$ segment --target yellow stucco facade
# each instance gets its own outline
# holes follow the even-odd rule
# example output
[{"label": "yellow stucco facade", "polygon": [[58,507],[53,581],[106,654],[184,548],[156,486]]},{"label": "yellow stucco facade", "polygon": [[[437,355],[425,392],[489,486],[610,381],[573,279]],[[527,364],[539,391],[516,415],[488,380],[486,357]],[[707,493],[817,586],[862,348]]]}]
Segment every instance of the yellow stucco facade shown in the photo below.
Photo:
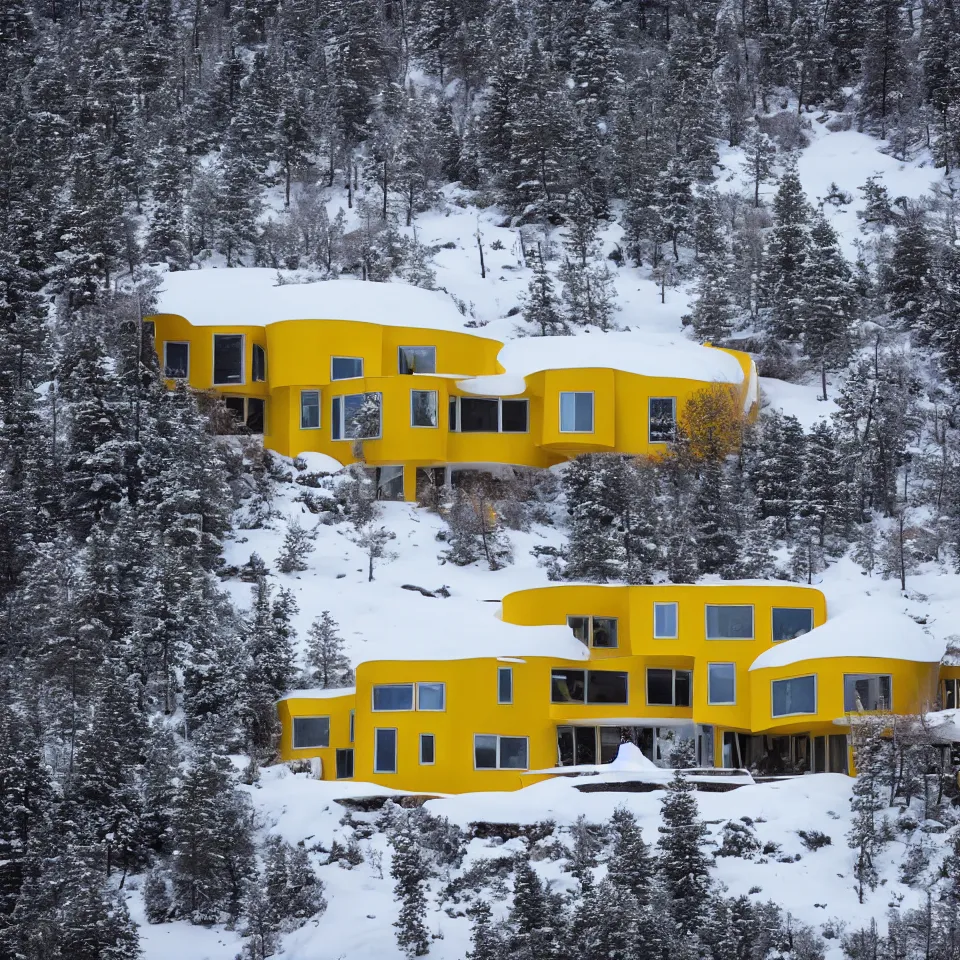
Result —
[{"label": "yellow stucco facade", "polygon": [[[932,707],[938,696],[938,663],[883,658],[834,656],[751,670],[758,656],[789,638],[827,622],[826,602],[819,589],[777,583],[747,584],[626,586],[564,585],[515,592],[502,599],[503,620],[520,625],[569,624],[588,647],[588,660],[574,660],[545,656],[491,657],[428,661],[378,661],[359,664],[355,691],[315,698],[296,696],[280,701],[282,760],[322,757],[322,776],[329,780],[349,771],[353,778],[412,791],[436,793],[513,789],[553,774],[542,772],[562,766],[610,762],[622,741],[634,742],[653,761],[664,762],[679,740],[688,740],[700,766],[751,767],[767,773],[849,771],[848,715],[861,712],[915,713]],[[329,717],[327,746],[294,746],[295,720]]]}]

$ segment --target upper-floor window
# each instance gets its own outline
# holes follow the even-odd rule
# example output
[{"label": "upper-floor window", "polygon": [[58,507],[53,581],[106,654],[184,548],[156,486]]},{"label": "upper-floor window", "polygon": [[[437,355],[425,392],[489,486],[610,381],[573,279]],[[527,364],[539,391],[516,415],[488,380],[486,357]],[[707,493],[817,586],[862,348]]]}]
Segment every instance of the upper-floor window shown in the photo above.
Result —
[{"label": "upper-floor window", "polygon": [[676,639],[678,635],[678,605],[675,601],[654,603],[654,638],[661,639]]},{"label": "upper-floor window", "polygon": [[618,644],[618,619],[609,617],[573,616],[567,616],[567,622],[575,637],[587,646],[603,648],[616,648]]},{"label": "upper-floor window", "polygon": [[164,342],[164,376],[171,379],[187,379],[189,375],[189,342],[171,342]]},{"label": "upper-floor window", "polygon": [[691,706],[692,684],[692,672],[687,670],[676,670],[664,668],[647,668],[647,705],[687,707]]},{"label": "upper-floor window", "polygon": [[816,675],[808,675],[799,677],[781,680],[771,681],[772,708],[772,717],[778,717],[801,714],[813,714],[817,712]]},{"label": "upper-floor window", "polygon": [[417,686],[417,697],[418,711],[443,711],[445,707],[445,684],[434,682],[419,682]]},{"label": "upper-floor window", "polygon": [[752,639],[754,635],[753,607],[749,605],[706,605],[706,639]]},{"label": "upper-floor window", "polygon": [[528,738],[478,734],[474,735],[474,769],[526,769],[528,765]]},{"label": "upper-floor window", "polygon": [[409,711],[414,709],[414,683],[388,684],[374,685],[372,695],[372,710],[377,711]]},{"label": "upper-floor window", "polygon": [[214,334],[214,360],[213,381],[215,385],[243,383],[244,335],[218,335]]},{"label": "upper-floor window", "polygon": [[736,703],[736,665],[732,663],[708,663],[708,703],[712,705],[728,705]]},{"label": "upper-floor window", "polygon": [[351,439],[377,439],[381,433],[381,415],[382,395],[378,393],[364,393],[340,396],[332,398],[332,440]]},{"label": "upper-floor window", "polygon": [[333,356],[331,359],[331,380],[343,380],[363,377],[363,358]]},{"label": "upper-floor window", "polygon": [[255,343],[252,348],[252,380],[255,382],[264,382],[266,379],[266,353],[264,347]]},{"label": "upper-floor window", "polygon": [[524,399],[517,400],[474,397],[451,397],[449,409],[449,430],[458,432],[523,433],[528,431],[529,416],[528,411],[528,401]]},{"label": "upper-floor window", "polygon": [[412,374],[416,373],[427,374],[436,372],[436,348],[432,346],[403,346],[398,348],[398,368],[400,374]]},{"label": "upper-floor window", "polygon": [[509,667],[498,667],[498,680],[497,687],[499,704],[513,704],[513,670]]},{"label": "upper-floor window", "polygon": [[438,409],[438,392],[433,390],[411,390],[411,426],[416,427],[438,427],[439,418]]},{"label": "upper-floor window", "polygon": [[318,716],[316,717],[294,717],[293,722],[293,748],[297,749],[329,747],[330,716]]},{"label": "upper-floor window", "polygon": [[318,429],[320,426],[320,392],[317,390],[302,390],[300,393],[300,404],[301,408],[300,419],[300,429]]},{"label": "upper-floor window", "polygon": [[551,671],[551,702],[555,703],[628,704],[628,674],[624,672],[558,668]]},{"label": "upper-floor window", "polygon": [[650,397],[649,402],[649,425],[648,432],[649,442],[654,443],[672,442],[675,438],[676,428],[676,400],[672,397]]},{"label": "upper-floor window", "polygon": [[590,392],[560,392],[560,432],[577,432],[592,433],[594,429],[594,394]]},{"label": "upper-floor window", "polygon": [[772,613],[772,629],[774,642],[789,640],[811,631],[813,627],[813,610],[805,608],[778,608],[774,607]]},{"label": "upper-floor window", "polygon": [[892,709],[892,675],[850,674],[844,674],[844,712],[881,711]]}]

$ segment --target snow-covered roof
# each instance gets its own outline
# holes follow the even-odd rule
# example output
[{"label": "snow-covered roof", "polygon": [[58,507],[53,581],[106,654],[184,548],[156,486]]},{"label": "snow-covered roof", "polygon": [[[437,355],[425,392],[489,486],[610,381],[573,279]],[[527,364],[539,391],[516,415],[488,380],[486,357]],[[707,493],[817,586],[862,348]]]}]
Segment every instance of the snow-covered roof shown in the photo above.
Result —
[{"label": "snow-covered roof", "polygon": [[353,696],[356,694],[356,687],[344,687],[342,688],[312,688],[292,690],[279,699],[283,700],[303,698],[304,699],[330,699]]},{"label": "snow-covered roof", "polygon": [[805,660],[846,657],[898,659],[919,662],[939,662],[944,652],[945,643],[930,636],[893,600],[880,596],[871,596],[834,612],[832,607],[830,617],[826,623],[799,637],[778,644],[760,655],[752,664],[751,670],[791,665]]},{"label": "snow-covered roof", "polygon": [[[163,275],[156,313],[180,315],[196,326],[223,325],[259,326],[294,319],[335,319],[374,323],[390,326],[408,326],[464,332],[464,319],[448,295],[437,291],[430,291],[402,282],[379,283],[347,279],[306,283],[294,282],[277,285],[278,270],[263,268],[220,268],[173,272]],[[290,280],[296,275],[279,271]]]}]

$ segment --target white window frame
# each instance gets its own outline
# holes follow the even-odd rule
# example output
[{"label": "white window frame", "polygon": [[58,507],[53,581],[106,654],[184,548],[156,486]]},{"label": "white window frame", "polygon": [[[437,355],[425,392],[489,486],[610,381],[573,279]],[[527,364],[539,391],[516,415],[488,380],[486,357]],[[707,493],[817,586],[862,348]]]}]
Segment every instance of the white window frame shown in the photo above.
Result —
[{"label": "white window frame", "polygon": [[[587,644],[588,649],[609,650],[619,649],[619,617],[601,615],[567,615],[567,625],[572,631],[572,627],[569,622],[572,618],[589,620],[589,635]],[[594,623],[595,619],[613,621],[617,624],[616,629],[616,644],[609,646],[597,646],[594,642]]]},{"label": "white window frame", "polygon": [[[420,733],[418,740],[418,755],[419,765],[423,766],[436,764],[436,736],[432,733]],[[423,746],[425,738],[430,738],[432,742],[432,749],[433,759],[429,761],[423,760]]]},{"label": "white window frame", "polygon": [[[331,355],[330,362],[330,382],[341,382],[353,379],[362,379],[364,376],[364,358],[358,357],[339,355]],[[348,360],[359,361],[360,365],[360,372],[357,376],[349,377],[334,377],[333,372],[333,365],[335,360]]]},{"label": "white window frame", "polygon": [[[737,701],[737,686],[736,663],[728,661],[707,662],[707,683],[708,705],[736,705]],[[728,701],[716,700],[712,699],[711,686],[711,666],[728,666],[733,668],[733,699]]]},{"label": "white window frame", "polygon": [[[374,728],[374,773],[379,774],[396,774],[399,766],[399,751],[398,728]],[[393,733],[394,745],[394,765],[393,769],[382,769],[379,764],[379,752],[378,733],[382,731],[385,732],[389,731]]]},{"label": "white window frame", "polygon": [[[417,705],[417,700],[416,683],[412,682],[399,683],[373,684],[371,687],[371,712],[379,713],[398,712],[415,712]],[[384,709],[375,707],[375,690],[385,687],[411,687],[411,706],[408,708],[396,708]]]},{"label": "white window frame", "polygon": [[795,607],[773,606],[771,609],[770,623],[771,631],[771,640],[775,643],[780,643],[789,642],[786,640],[777,640],[774,636],[774,615],[777,610],[805,611],[810,613],[810,632],[815,628],[815,616],[814,609],[809,607]]},{"label": "white window frame", "polygon": [[[679,604],[675,601],[667,601],[665,602],[654,602],[653,623],[653,635],[654,639],[678,639],[679,633]],[[674,634],[661,634],[657,632],[657,607],[674,607],[674,621],[676,626]]]},{"label": "white window frame", "polygon": [[[510,667],[498,667],[497,678],[497,702],[501,705],[512,705],[514,702],[514,686],[513,669]],[[510,692],[509,699],[503,699],[501,691],[501,676],[506,673],[509,677]]]},{"label": "white window frame", "polygon": [[[291,739],[292,749],[296,750],[315,749],[324,749],[329,748],[331,736],[331,719],[329,715],[310,715],[308,716],[297,716],[292,718],[291,735]],[[326,744],[313,744],[305,746],[296,746],[296,728],[297,722],[303,720],[327,720],[327,740]]]},{"label": "white window frame", "polygon": [[[473,434],[520,436],[530,434],[530,409],[529,398],[521,397],[508,397],[502,398],[478,396],[462,397],[458,395],[449,396],[449,401],[455,401],[455,426],[449,427],[449,432]],[[461,403],[462,399],[497,401],[497,431],[461,431]],[[526,429],[522,431],[503,431],[503,405],[504,401],[513,402],[522,402],[526,409]],[[449,405],[448,407],[448,420],[449,418]]]},{"label": "white window frame", "polygon": [[[177,341],[164,341],[163,356],[163,369],[164,379],[189,380],[191,361],[191,342],[179,340]],[[185,377],[172,377],[167,374],[167,369],[168,365],[167,358],[167,348],[170,344],[187,347],[187,365]]]},{"label": "white window frame", "polygon": [[[812,716],[817,714],[819,701],[818,678],[817,673],[813,673],[789,677],[781,678],[770,681],[771,685],[770,689],[771,695],[771,718],[778,719],[785,717],[796,716]],[[774,713],[774,684],[793,681],[807,678],[812,676],[814,683],[814,707],[813,711],[806,711],[778,714]]]},{"label": "white window frame", "polygon": [[[251,380],[255,383],[267,383],[267,354],[265,346],[254,343],[251,348]],[[257,349],[261,351],[263,358],[263,378],[257,379],[255,375],[255,357]]]},{"label": "white window frame", "polygon": [[[694,679],[693,670],[689,669],[662,667],[649,667],[645,667],[644,682],[645,704],[649,707],[654,707],[667,706],[678,709],[692,709],[694,696]],[[672,702],[669,704],[662,704],[658,703],[654,704],[649,701],[649,682],[648,675],[651,669],[658,670],[670,670],[672,675],[671,678],[671,690]],[[690,701],[689,705],[678,705],[676,701],[676,676],[680,671],[689,675],[690,679],[689,687],[690,691]]]},{"label": "white window frame", "polygon": [[[589,434],[594,434],[596,425],[596,404],[594,391],[560,391],[558,397],[558,427],[560,433],[580,434],[584,435]],[[562,412],[563,397],[566,395],[587,395],[591,396],[591,429],[587,431],[572,429],[563,429]],[[576,413],[574,408],[574,420],[576,420]]]},{"label": "white window frame", "polygon": [[[246,334],[213,334],[211,361],[211,381],[214,386],[239,386],[246,385]],[[216,341],[218,337],[239,337],[241,340],[241,362],[240,379],[220,382],[216,380],[215,374],[216,366]]]},{"label": "white window frame", "polygon": [[893,712],[894,692],[894,678],[892,674],[882,673],[843,673],[843,679],[844,709],[848,714],[855,711],[846,709],[846,681],[848,677],[860,678],[881,677],[887,677],[889,680],[889,703],[886,707],[873,710],[864,706],[865,712]]},{"label": "white window frame", "polygon": [[429,349],[433,351],[433,371],[425,371],[424,373],[431,375],[436,373],[437,367],[437,349],[436,345],[424,344],[413,344],[411,345],[402,345],[398,346],[398,351],[397,355],[398,363],[398,375],[411,375],[402,373],[401,366],[402,350]]},{"label": "white window frame", "polygon": [[[416,682],[416,710],[419,712],[445,712],[446,708],[446,682],[432,681],[430,682]],[[440,686],[442,689],[442,699],[443,705],[438,708],[425,708],[421,706],[420,688],[423,686]]]},{"label": "white window frame", "polygon": [[[439,429],[440,414],[439,401],[439,394],[437,390],[430,390],[410,389],[410,424],[412,429]],[[434,395],[436,401],[435,405],[436,419],[436,423],[432,425],[426,424],[418,424],[414,422],[414,394],[418,393],[429,393]]]},{"label": "white window frame", "polygon": [[[322,428],[322,391],[318,389],[306,390],[300,389],[300,417],[299,421],[301,430],[318,430]],[[304,394],[309,394],[311,393],[317,394],[317,401],[318,413],[317,418],[318,422],[316,427],[304,426],[303,409],[304,411]]]},{"label": "white window frame", "polygon": [[[570,668],[562,667],[551,667],[549,679],[549,704],[555,705],[608,706],[627,706],[630,701],[630,674],[628,670],[605,670],[574,667]],[[625,677],[625,698],[623,702],[593,701],[589,699],[590,683],[590,674],[608,674],[610,673],[621,675]],[[553,675],[555,671],[580,672],[584,674],[583,681],[584,699],[580,701],[553,701]],[[602,649],[615,649],[613,648],[598,648]]]},{"label": "white window frame", "polygon": [[[530,760],[529,737],[521,735],[502,735],[483,733],[474,733],[473,760],[473,767],[475,771],[483,772],[486,771],[499,771],[504,770],[521,772],[530,769]],[[505,767],[501,766],[501,740],[505,738],[509,739],[524,740],[526,745],[526,755],[527,765],[523,767]],[[478,767],[476,764],[476,738],[482,736],[496,738],[496,767]]]},{"label": "white window frame", "polygon": [[653,400],[668,400],[672,401],[674,430],[676,430],[677,416],[677,397],[659,396],[655,397],[651,396],[648,400],[648,443],[655,444],[663,444],[670,443],[672,440],[654,440],[651,435],[652,407]]},{"label": "white window frame", "polygon": [[[754,604],[743,603],[737,604],[729,603],[731,604],[704,604],[704,632],[705,639],[711,642],[742,642],[752,640],[756,638],[756,612]],[[713,607],[743,607],[751,609],[751,637],[710,637],[708,625],[708,610]]]},{"label": "white window frame", "polygon": [[[383,428],[383,396],[381,391],[365,391],[361,393],[341,394],[331,397],[331,412],[333,408],[333,402],[339,399],[339,437],[333,438],[333,422],[331,426],[331,441],[336,442],[349,442],[378,440],[382,438]],[[345,427],[345,398],[359,396],[365,397],[369,395],[375,395],[380,397],[380,407],[379,432],[374,436],[359,438],[347,437]]]}]

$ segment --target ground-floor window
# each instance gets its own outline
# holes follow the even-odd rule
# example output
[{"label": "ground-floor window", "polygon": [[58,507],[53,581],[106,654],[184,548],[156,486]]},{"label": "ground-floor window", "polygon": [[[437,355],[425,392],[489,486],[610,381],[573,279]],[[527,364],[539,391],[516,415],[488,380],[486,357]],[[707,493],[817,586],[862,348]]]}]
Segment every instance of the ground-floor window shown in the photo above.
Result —
[{"label": "ground-floor window", "polygon": [[[622,743],[633,743],[646,758],[659,765],[666,765],[677,749],[685,749],[692,755],[695,748],[692,738],[695,730],[690,726],[639,726],[597,725],[562,725],[557,727],[558,766],[610,763],[617,755]],[[709,761],[698,759],[703,765],[713,765],[712,728],[704,727],[704,731],[709,730],[709,747],[702,748]]]},{"label": "ground-floor window", "polygon": [[375,488],[377,500],[386,501],[404,501],[404,475],[403,466],[397,466],[384,466],[366,469],[366,473]]},{"label": "ground-floor window", "polygon": [[336,752],[336,779],[349,779],[354,777],[354,751],[351,747],[350,749],[338,749]]},{"label": "ground-floor window", "polygon": [[960,706],[960,679],[947,679],[943,681],[942,704],[942,709],[953,709]]},{"label": "ground-floor window", "polygon": [[725,768],[743,768],[765,776],[792,775],[810,772],[846,772],[846,736],[812,737],[807,733],[781,736],[765,735],[753,735],[726,730],[723,735],[723,750],[722,761]]},{"label": "ground-floor window", "polygon": [[419,743],[419,761],[421,765],[433,765],[435,762],[435,734],[420,734]]},{"label": "ground-floor window", "polygon": [[225,396],[223,400],[225,408],[231,413],[238,425],[242,425],[249,432],[253,434],[263,434],[265,426],[265,401],[260,398],[251,398],[232,396]]},{"label": "ground-floor window", "polygon": [[479,770],[488,769],[528,769],[528,737],[521,737],[478,734],[474,736],[475,768]]},{"label": "ground-floor window", "polygon": [[293,749],[319,748],[328,747],[329,741],[330,719],[328,715],[321,717],[297,717],[293,719]]}]

